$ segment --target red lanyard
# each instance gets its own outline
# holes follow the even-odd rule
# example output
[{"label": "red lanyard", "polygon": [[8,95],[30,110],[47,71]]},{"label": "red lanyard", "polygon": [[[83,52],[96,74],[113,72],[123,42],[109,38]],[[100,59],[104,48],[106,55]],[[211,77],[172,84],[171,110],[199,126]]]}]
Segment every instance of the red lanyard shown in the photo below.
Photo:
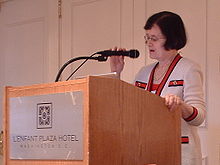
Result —
[{"label": "red lanyard", "polygon": [[[160,96],[163,89],[169,77],[174,69],[176,65],[182,57],[183,56],[181,56],[178,54],[177,54],[172,62],[169,67],[165,75],[159,85],[155,93],[155,94]],[[152,91],[153,81],[155,70],[157,66],[160,63],[157,63],[152,70],[147,84],[147,91],[151,91],[150,92]]]}]

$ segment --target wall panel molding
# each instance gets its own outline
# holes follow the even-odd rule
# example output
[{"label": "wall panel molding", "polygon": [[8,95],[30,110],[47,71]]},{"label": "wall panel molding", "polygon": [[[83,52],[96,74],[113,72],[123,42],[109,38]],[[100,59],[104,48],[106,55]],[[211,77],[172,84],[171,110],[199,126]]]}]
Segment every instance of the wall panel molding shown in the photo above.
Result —
[{"label": "wall panel molding", "polygon": [[76,6],[80,6],[88,4],[93,3],[100,1],[104,1],[102,0],[74,0],[70,3],[72,3],[72,5]]}]

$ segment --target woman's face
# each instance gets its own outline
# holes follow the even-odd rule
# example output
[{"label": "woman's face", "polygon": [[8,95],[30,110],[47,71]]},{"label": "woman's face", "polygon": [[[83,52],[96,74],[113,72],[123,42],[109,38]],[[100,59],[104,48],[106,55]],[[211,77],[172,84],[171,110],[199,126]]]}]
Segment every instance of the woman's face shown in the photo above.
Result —
[{"label": "woman's face", "polygon": [[166,59],[166,53],[168,53],[168,52],[164,47],[165,41],[166,43],[166,39],[165,37],[162,33],[159,27],[155,24],[154,24],[151,29],[147,30],[146,31],[145,41],[148,47],[150,58],[155,59],[159,61],[164,60],[165,57]]}]

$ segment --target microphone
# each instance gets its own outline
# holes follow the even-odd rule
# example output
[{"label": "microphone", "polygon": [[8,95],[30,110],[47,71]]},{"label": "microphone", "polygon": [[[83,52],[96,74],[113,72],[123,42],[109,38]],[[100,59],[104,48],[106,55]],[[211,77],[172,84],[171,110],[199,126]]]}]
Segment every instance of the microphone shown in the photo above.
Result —
[{"label": "microphone", "polygon": [[138,58],[139,56],[139,51],[135,49],[133,49],[126,51],[120,50],[116,51],[110,50],[106,50],[98,52],[95,54],[100,54],[104,56],[127,56],[131,58]]}]

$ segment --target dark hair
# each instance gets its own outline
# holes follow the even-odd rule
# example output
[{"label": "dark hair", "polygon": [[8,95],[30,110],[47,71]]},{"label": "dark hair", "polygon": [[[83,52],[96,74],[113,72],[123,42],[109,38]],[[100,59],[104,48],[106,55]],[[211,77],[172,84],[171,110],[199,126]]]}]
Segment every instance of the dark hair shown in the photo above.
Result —
[{"label": "dark hair", "polygon": [[178,50],[182,48],[186,45],[187,39],[184,24],[180,16],[174,13],[167,11],[162,11],[151,16],[147,21],[144,27],[145,30],[149,30],[152,28],[154,24],[158,25],[161,30],[162,34],[166,37],[166,41],[164,45],[165,49],[167,50],[174,49]]}]

